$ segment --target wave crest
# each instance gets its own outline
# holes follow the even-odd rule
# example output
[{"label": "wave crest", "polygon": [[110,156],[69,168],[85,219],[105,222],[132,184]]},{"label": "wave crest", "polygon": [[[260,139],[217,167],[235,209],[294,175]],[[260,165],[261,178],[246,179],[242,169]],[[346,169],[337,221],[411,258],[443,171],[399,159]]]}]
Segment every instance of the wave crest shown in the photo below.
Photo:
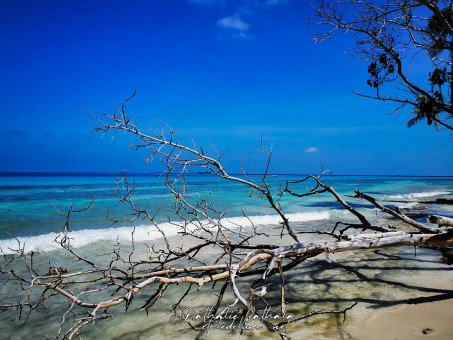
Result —
[{"label": "wave crest", "polygon": [[[162,237],[162,234],[153,225],[141,225],[133,227],[128,227],[124,226],[115,228],[93,229],[87,229],[69,232],[70,244],[73,248],[80,248],[96,242],[105,241],[131,242],[132,231],[134,236],[134,241],[141,242],[151,241]],[[27,254],[32,251],[39,252],[47,252],[62,249],[58,241],[62,235],[61,233],[49,233],[36,236],[20,237],[13,239],[0,240],[0,248],[4,254],[15,254],[18,247],[18,239]],[[222,225],[228,228],[237,228],[240,226],[246,228],[252,227],[252,223],[256,226],[276,225],[283,222],[279,215],[262,215],[260,216],[236,217],[226,218],[222,219]],[[286,215],[289,221],[293,223],[329,219],[330,216],[328,211],[316,212],[292,213]],[[167,237],[177,236],[180,226],[177,222],[173,223],[164,223],[158,224],[159,228],[164,231]],[[187,226],[190,229],[194,230],[201,225],[193,223]],[[203,227],[212,227],[208,221],[201,221]]]},{"label": "wave crest", "polygon": [[426,192],[421,192],[405,194],[401,194],[389,196],[389,199],[410,199],[423,198],[449,194],[452,192],[440,191],[428,191]]}]

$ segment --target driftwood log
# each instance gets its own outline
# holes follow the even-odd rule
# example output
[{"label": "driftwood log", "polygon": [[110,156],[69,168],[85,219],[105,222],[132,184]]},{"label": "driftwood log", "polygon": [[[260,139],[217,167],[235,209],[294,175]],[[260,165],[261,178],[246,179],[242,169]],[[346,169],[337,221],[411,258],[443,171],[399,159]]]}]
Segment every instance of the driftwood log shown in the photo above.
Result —
[{"label": "driftwood log", "polygon": [[445,217],[437,215],[432,215],[427,218],[427,222],[434,224],[436,224],[440,227],[453,227],[453,218]]},{"label": "driftwood log", "polygon": [[442,198],[438,198],[436,201],[437,204],[449,204],[449,205],[453,204],[453,200],[451,199]]},{"label": "driftwood log", "polygon": [[[62,313],[62,321],[56,337],[71,338],[78,336],[82,327],[110,317],[109,307],[121,305],[127,310],[137,298],[142,310],[148,313],[171,285],[187,287],[173,307],[176,311],[193,286],[201,290],[206,284],[219,282],[221,287],[212,315],[222,310],[222,300],[228,290],[235,300],[228,308],[237,304],[245,311],[253,311],[256,304],[269,291],[281,293],[281,310],[283,315],[287,306],[284,275],[306,260],[324,253],[357,252],[379,249],[409,246],[434,249],[441,252],[445,263],[452,263],[453,227],[446,218],[436,216],[438,228],[415,221],[398,210],[394,211],[363,192],[357,191],[349,198],[369,202],[384,214],[407,226],[404,231],[390,225],[383,226],[354,208],[330,186],[321,181],[324,170],[319,176],[309,175],[299,180],[285,181],[268,173],[272,154],[272,144],[268,147],[261,141],[262,152],[267,156],[267,165],[262,175],[251,177],[243,170],[242,176],[230,175],[221,162],[222,155],[213,147],[210,153],[197,145],[187,146],[176,142],[173,130],[164,125],[160,130],[141,131],[127,116],[124,101],[122,109],[112,115],[101,113],[93,116],[101,126],[95,130],[104,133],[125,132],[134,138],[130,148],[149,151],[148,161],[158,158],[166,168],[161,177],[173,198],[157,211],[152,212],[135,204],[133,197],[135,187],[126,177],[119,179],[117,196],[120,203],[128,205],[132,212],[130,220],[115,220],[108,216],[114,222],[124,224],[131,221],[146,221],[150,229],[157,230],[162,236],[161,246],[150,245],[145,255],[136,244],[132,233],[132,246],[125,250],[119,247],[106,254],[110,262],[102,262],[97,258],[84,258],[70,245],[70,216],[85,209],[71,209],[67,212],[58,211],[66,220],[61,234],[55,241],[74,259],[75,267],[85,266],[83,270],[71,271],[71,266],[36,268],[32,253],[27,254],[19,240],[15,256],[4,254],[4,265],[0,266],[0,274],[8,276],[8,283],[15,282],[22,287],[25,296],[19,301],[2,301],[0,313],[16,309],[25,314],[30,313],[53,297],[62,296],[70,301],[70,307]],[[226,210],[221,210],[214,198],[202,198],[186,189],[185,175],[200,168],[219,178],[245,186],[250,196],[259,197],[281,220],[278,229],[279,237],[270,237],[250,219],[247,226],[228,223],[225,217]],[[302,198],[323,193],[335,199],[339,207],[345,209],[353,222],[339,222],[314,230],[300,230],[285,212],[284,196]],[[163,216],[178,230],[179,239],[173,239],[157,221],[156,216]],[[339,313],[344,315],[352,306],[342,310],[318,311],[296,318],[292,322],[323,313]],[[282,338],[289,338],[284,332],[267,321],[263,321],[266,327]],[[313,243],[300,240],[306,233],[324,237],[322,241]],[[268,278],[276,276],[280,283],[269,285]],[[20,272],[12,266],[16,263],[26,267]]]}]

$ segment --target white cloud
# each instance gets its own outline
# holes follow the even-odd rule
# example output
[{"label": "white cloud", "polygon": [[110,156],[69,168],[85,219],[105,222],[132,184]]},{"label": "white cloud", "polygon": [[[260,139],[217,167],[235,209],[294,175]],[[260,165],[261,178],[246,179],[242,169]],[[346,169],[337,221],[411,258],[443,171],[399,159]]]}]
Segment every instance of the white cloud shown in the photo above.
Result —
[{"label": "white cloud", "polygon": [[247,31],[248,27],[249,29],[249,24],[248,24],[241,20],[238,14],[235,14],[235,15],[221,19],[217,22],[217,24],[225,28],[229,28],[236,29],[242,32]]},{"label": "white cloud", "polygon": [[311,153],[318,152],[319,150],[318,148],[314,147],[310,147],[306,149],[305,150],[306,153]]}]

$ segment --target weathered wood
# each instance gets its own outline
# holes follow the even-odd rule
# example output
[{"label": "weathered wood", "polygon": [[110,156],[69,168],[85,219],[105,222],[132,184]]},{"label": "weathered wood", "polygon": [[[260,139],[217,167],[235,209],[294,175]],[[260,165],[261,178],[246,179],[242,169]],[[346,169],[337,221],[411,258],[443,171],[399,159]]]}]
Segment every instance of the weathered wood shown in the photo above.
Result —
[{"label": "weathered wood", "polygon": [[381,200],[385,202],[398,203],[407,203],[426,204],[445,204],[452,205],[453,203],[453,199],[439,198],[435,199],[437,200],[424,201],[404,200]]},{"label": "weathered wood", "polygon": [[453,218],[446,217],[437,215],[432,215],[427,218],[427,221],[430,223],[436,224],[440,227],[442,226],[453,227]]},{"label": "weathered wood", "polygon": [[[216,274],[207,275],[203,277],[194,277],[188,276],[171,278],[167,277],[151,277],[137,284],[123,287],[129,292],[122,296],[115,297],[110,300],[93,304],[82,301],[76,296],[69,292],[51,283],[38,280],[34,281],[34,285],[44,286],[61,294],[81,307],[94,308],[92,314],[95,315],[98,310],[121,304],[131,300],[141,289],[154,283],[174,284],[187,283],[193,283],[198,284],[199,291],[205,283],[230,278],[230,283],[233,287],[233,291],[236,297],[244,306],[248,306],[247,302],[241,295],[235,284],[235,275],[244,271],[258,263],[276,258],[280,259],[287,258],[304,256],[306,258],[314,257],[322,253],[332,253],[359,250],[362,249],[376,249],[405,246],[409,246],[449,248],[453,246],[453,231],[436,234],[411,234],[400,231],[394,232],[372,234],[363,234],[355,236],[351,236],[348,240],[328,242],[318,244],[301,242],[292,245],[281,247],[271,250],[256,250],[249,253],[241,262],[234,265],[229,269],[223,272]],[[445,259],[444,262],[450,259],[450,252]],[[210,270],[206,267],[201,267],[206,271]],[[211,269],[219,269],[214,266]]]},{"label": "weathered wood", "polygon": [[366,200],[371,203],[379,209],[384,212],[410,225],[422,231],[422,232],[435,233],[440,232],[434,228],[427,226],[413,220],[406,215],[402,215],[384,206],[375,200],[376,199],[361,192],[357,190],[354,192],[356,193],[355,198],[361,198]]},{"label": "weathered wood", "polygon": [[449,265],[452,265],[453,263],[453,247],[443,247],[439,249],[443,255],[441,259],[443,262]]},{"label": "weathered wood", "polygon": [[287,307],[285,295],[285,288],[284,279],[281,261],[279,261],[278,266],[281,283],[281,314],[284,315],[285,315]]},{"label": "weathered wood", "polygon": [[453,200],[452,199],[438,198],[436,201],[437,204],[453,204]]}]

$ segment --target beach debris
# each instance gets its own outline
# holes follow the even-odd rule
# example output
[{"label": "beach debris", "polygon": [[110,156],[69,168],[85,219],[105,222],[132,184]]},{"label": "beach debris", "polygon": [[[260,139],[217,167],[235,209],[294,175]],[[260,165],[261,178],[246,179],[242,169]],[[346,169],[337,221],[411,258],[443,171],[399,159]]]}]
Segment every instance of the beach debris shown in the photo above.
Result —
[{"label": "beach debris", "polygon": [[453,218],[451,218],[443,216],[436,215],[432,215],[427,218],[427,222],[434,224],[436,224],[440,227],[445,226],[449,226],[449,227],[453,226]]},{"label": "beach debris", "polygon": [[270,283],[262,286],[258,287],[255,289],[251,287],[249,287],[250,294],[247,300],[247,305],[248,309],[250,309],[252,300],[256,297],[259,298],[261,298],[267,303],[264,299],[263,297],[267,294],[268,290],[268,288],[271,284]]},{"label": "beach debris", "polygon": [[440,247],[439,249],[443,255],[441,259],[443,262],[449,265],[452,265],[453,263],[453,248],[451,247]]},{"label": "beach debris", "polygon": [[396,205],[394,209],[395,211],[395,212],[401,215],[403,215],[403,214],[399,207],[397,206]]},{"label": "beach debris", "polygon": [[47,275],[58,275],[69,272],[67,271],[69,270],[65,267],[53,267],[49,268],[49,271]]},{"label": "beach debris", "polygon": [[453,204],[453,200],[452,199],[438,198],[436,201],[437,204]]},{"label": "beach debris", "polygon": [[249,287],[249,289],[251,293],[251,295],[253,295],[261,298],[262,297],[268,292],[268,288],[270,285],[271,284],[267,284],[262,286],[256,288],[256,289]]},{"label": "beach debris", "polygon": [[422,333],[425,334],[429,334],[433,333],[433,329],[429,328],[426,328],[422,330]]}]

